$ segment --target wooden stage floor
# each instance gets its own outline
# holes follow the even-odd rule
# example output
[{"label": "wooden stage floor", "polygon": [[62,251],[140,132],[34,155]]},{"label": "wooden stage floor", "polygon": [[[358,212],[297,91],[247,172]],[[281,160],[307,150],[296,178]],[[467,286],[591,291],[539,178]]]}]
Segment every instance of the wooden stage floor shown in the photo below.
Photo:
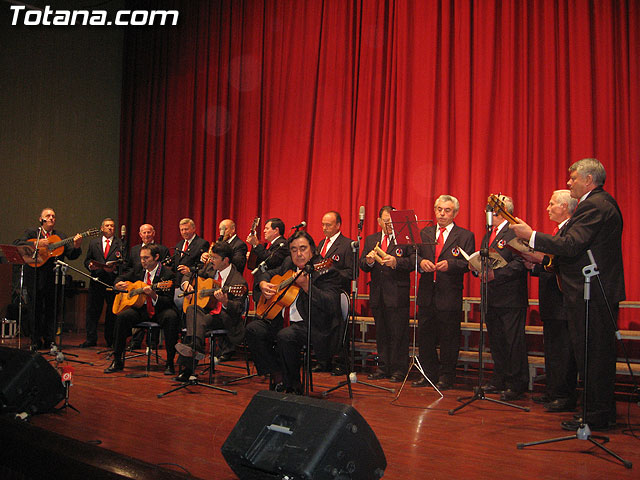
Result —
[{"label": "wooden stage floor", "polygon": [[[572,415],[565,413],[547,413],[528,396],[517,404],[532,408],[526,412],[480,400],[451,416],[448,411],[458,405],[457,396],[468,395],[477,380],[471,374],[454,390],[445,392],[442,400],[434,389],[406,387],[396,402],[392,393],[355,384],[353,400],[349,400],[347,388],[343,388],[330,395],[327,401],[349,403],[366,419],[378,437],[388,461],[384,479],[455,479],[459,478],[560,479],[640,479],[640,441],[626,433],[628,419],[633,424],[640,423],[640,408],[636,403],[618,402],[618,429],[603,434],[610,437],[609,448],[635,465],[630,471],[589,442],[575,440],[518,450],[516,444],[571,434],[560,429],[560,422]],[[32,424],[84,442],[98,443],[101,447],[155,464],[177,464],[197,478],[228,480],[237,478],[225,462],[219,450],[255,393],[269,387],[259,376],[234,385],[237,396],[195,386],[157,399],[157,394],[167,391],[175,384],[159,365],[148,378],[126,378],[126,374],[144,372],[145,358],[129,360],[124,372],[108,375],[101,371],[110,364],[97,347],[88,349],[66,348],[66,352],[78,354],[80,359],[93,362],[94,366],[76,365],[69,401],[80,413],[68,410],[63,413],[38,415],[31,418]],[[342,379],[327,374],[314,374],[315,397]],[[237,375],[241,370],[221,366],[217,373],[217,383]],[[67,335],[64,344],[75,345],[83,340],[79,335]],[[396,387],[400,386],[383,381],[381,385]],[[182,472],[176,465],[165,467]]]}]

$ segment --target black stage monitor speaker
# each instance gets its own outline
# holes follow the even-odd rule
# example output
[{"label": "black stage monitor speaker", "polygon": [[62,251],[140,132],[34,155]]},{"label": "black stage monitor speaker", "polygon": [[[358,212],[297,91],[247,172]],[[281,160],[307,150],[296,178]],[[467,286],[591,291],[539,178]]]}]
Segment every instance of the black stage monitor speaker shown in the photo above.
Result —
[{"label": "black stage monitor speaker", "polygon": [[222,447],[222,453],[229,466],[241,480],[288,479],[374,480],[382,477],[387,464],[384,453],[374,432],[362,417],[352,406],[328,401],[261,390],[255,395]]},{"label": "black stage monitor speaker", "polygon": [[65,389],[60,376],[53,366],[38,353],[0,346],[0,413],[18,413],[25,412],[33,414],[49,411],[65,398]]}]

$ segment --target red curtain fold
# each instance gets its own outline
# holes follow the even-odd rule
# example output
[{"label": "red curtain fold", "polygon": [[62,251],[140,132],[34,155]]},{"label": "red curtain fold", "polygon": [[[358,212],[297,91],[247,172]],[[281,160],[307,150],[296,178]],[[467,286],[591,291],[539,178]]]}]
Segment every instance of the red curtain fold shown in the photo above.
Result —
[{"label": "red curtain fold", "polygon": [[[334,208],[343,214],[345,233],[354,237],[358,205],[366,205],[365,234],[374,231],[378,207],[386,204],[415,209],[420,219],[432,218],[432,203],[441,192],[457,196],[462,206],[456,222],[482,236],[486,195],[496,191],[514,196],[515,213],[539,230],[552,231],[545,208],[552,191],[565,186],[568,165],[581,158],[595,156],[604,163],[609,175],[605,186],[618,200],[626,220],[623,241],[628,300],[639,300],[638,253],[633,246],[639,227],[634,211],[640,196],[632,178],[639,159],[640,105],[640,2],[545,1],[327,0],[215,0],[187,2],[153,2],[153,7],[180,10],[180,26],[126,30],[123,99],[120,217],[132,229],[145,222],[154,223],[164,244],[177,242],[179,218],[192,216],[204,236],[214,239],[220,219],[235,218],[243,238],[254,216],[281,216],[289,226],[306,219],[310,233],[319,239],[321,214]],[[622,314],[621,326],[640,328],[631,315]],[[478,285],[471,279],[464,293],[478,295]],[[537,281],[532,281],[531,296],[537,296]]]}]

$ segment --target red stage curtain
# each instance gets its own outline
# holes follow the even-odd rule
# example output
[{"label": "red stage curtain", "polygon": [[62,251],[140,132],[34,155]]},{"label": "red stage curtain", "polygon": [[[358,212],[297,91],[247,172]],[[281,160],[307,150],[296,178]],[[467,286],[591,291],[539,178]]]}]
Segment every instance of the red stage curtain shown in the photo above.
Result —
[{"label": "red stage curtain", "polygon": [[[218,222],[227,216],[236,220],[243,238],[254,216],[283,218],[288,225],[307,220],[310,233],[319,239],[322,213],[333,208],[343,213],[345,234],[354,236],[358,206],[366,205],[365,233],[374,232],[378,207],[386,204],[415,209],[420,219],[431,219],[434,199],[443,192],[457,196],[462,204],[456,222],[482,236],[487,194],[500,192],[514,196],[515,213],[540,230],[552,231],[545,209],[552,190],[565,187],[568,165],[583,157],[598,157],[608,170],[607,188],[618,200],[625,216],[624,244],[627,299],[640,301],[637,238],[640,225],[635,215],[640,189],[632,185],[640,154],[640,7],[638,1],[585,1],[287,0],[205,0],[189,2],[131,2],[139,7],[179,9],[180,26],[126,29],[123,100],[120,217],[132,229],[145,222],[154,223],[164,243],[171,245],[178,239],[178,219],[190,215],[207,238],[215,237]],[[477,280],[470,280],[465,294],[478,294]],[[623,316],[622,326],[640,326]],[[529,296],[537,296],[536,280]]]}]

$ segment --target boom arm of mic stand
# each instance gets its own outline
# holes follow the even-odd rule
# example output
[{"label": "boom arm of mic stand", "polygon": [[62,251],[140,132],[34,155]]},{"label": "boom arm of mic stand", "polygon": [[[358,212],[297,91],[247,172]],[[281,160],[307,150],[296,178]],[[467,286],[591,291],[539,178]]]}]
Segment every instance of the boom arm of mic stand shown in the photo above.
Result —
[{"label": "boom arm of mic stand", "polygon": [[93,281],[106,287],[106,288],[113,289],[113,286],[101,281],[96,277],[94,277],[70,265],[65,262],[60,260],[56,260],[55,262],[57,266],[62,266],[62,267],[70,269],[86,277]]}]

